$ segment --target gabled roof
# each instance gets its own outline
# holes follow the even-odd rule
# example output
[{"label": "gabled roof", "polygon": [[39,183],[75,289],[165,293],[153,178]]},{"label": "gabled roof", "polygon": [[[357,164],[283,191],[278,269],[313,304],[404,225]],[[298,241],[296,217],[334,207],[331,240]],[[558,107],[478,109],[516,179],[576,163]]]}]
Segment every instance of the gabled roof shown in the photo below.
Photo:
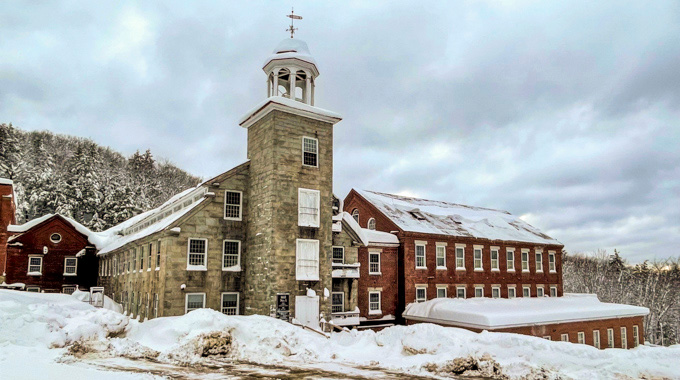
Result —
[{"label": "gabled roof", "polygon": [[102,247],[105,242],[100,233],[93,232],[81,224],[70,218],[62,215],[49,213],[41,217],[32,220],[21,225],[9,225],[6,231],[16,233],[19,235],[14,235],[9,238],[7,242],[14,240],[23,234],[36,227],[54,218],[60,218],[72,226],[78,232],[86,237],[90,243],[94,245],[98,249]]},{"label": "gabled roof", "polygon": [[[366,229],[361,227],[348,212],[342,212],[337,215],[333,216],[333,222],[341,222],[348,230],[347,232],[357,237],[362,245],[367,246],[374,246],[378,245],[385,246],[397,246],[399,243],[398,237],[393,234],[385,232]],[[334,232],[340,232],[335,230],[334,230]]]},{"label": "gabled roof", "polygon": [[493,240],[523,242],[550,245],[562,245],[562,244],[519,218],[505,211],[423,199],[363,190],[354,190],[362,197],[369,202],[394,223],[403,231],[434,234],[478,238]]}]

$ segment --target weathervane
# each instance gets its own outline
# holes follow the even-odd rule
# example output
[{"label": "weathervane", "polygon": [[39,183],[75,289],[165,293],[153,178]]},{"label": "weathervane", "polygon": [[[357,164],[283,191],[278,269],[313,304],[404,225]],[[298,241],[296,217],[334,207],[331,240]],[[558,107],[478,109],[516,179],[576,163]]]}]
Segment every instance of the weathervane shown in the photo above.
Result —
[{"label": "weathervane", "polygon": [[298,28],[294,28],[294,20],[296,19],[301,20],[302,18],[302,16],[296,15],[294,14],[294,10],[295,9],[291,8],[291,14],[286,16],[287,17],[291,19],[291,23],[290,27],[285,31],[290,31],[291,35],[291,39],[294,38],[294,34],[297,29],[298,31]]}]

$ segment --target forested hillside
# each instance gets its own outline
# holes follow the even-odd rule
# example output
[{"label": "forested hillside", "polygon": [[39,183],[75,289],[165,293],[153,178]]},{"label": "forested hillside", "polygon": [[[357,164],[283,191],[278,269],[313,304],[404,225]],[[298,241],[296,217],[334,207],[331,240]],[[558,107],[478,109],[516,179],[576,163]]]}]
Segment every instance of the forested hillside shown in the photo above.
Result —
[{"label": "forested hillside", "polygon": [[142,154],[138,152],[127,158],[107,147],[100,146],[88,139],[55,134],[45,131],[26,132],[6,124],[0,124],[0,177],[14,180],[18,201],[17,217],[21,223],[46,214],[56,212],[73,218],[95,231],[106,229],[131,217],[135,212],[156,207],[173,195],[198,183],[200,179],[189,174],[170,163],[156,161],[149,150]]},{"label": "forested hillside", "polygon": [[645,320],[644,330],[647,341],[655,344],[668,345],[680,343],[680,261],[671,259],[660,262],[629,265],[616,253],[610,256],[604,251],[600,251],[595,256],[575,255],[565,254],[563,258],[563,271],[564,291],[578,293],[596,293],[601,301],[643,306],[650,309],[650,314]]}]

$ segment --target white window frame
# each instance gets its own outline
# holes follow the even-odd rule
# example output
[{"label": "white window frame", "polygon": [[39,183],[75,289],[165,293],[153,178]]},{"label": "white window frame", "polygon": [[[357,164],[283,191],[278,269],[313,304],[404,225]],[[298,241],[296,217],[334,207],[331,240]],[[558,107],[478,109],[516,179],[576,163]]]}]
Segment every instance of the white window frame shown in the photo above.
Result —
[{"label": "white window frame", "polygon": [[[436,290],[437,292],[436,297],[439,298],[447,298],[448,296],[448,286],[446,285],[437,285]],[[443,297],[440,297],[440,291],[443,291]]]},{"label": "white window frame", "polygon": [[[343,292],[337,292],[337,291],[331,293],[331,313],[337,313],[344,312],[345,297],[345,293]],[[334,304],[334,295],[341,295],[341,303],[339,304]],[[340,307],[340,311],[333,311],[333,307]]]},{"label": "white window frame", "polygon": [[[501,298],[501,287],[499,286],[492,286],[492,294],[491,292],[492,298]],[[497,295],[495,294],[496,292],[497,294]]]},{"label": "white window frame", "polygon": [[627,349],[628,347],[627,331],[627,327],[623,326],[621,328],[620,326],[620,331],[621,337],[620,335],[621,344],[621,348],[623,349]]},{"label": "white window frame", "polygon": [[614,329],[612,328],[608,328],[607,330],[608,348],[614,348],[615,346],[614,333]]},{"label": "white window frame", "polygon": [[[226,315],[239,315],[240,299],[240,294],[237,292],[223,292],[221,293],[220,302],[220,312]],[[236,297],[236,301],[235,312],[236,313],[232,314],[225,313],[224,300],[225,295],[235,295]]]},{"label": "white window frame", "polygon": [[[377,290],[369,290],[368,293],[368,314],[371,315],[378,315],[382,314],[381,303],[381,291]],[[373,301],[371,301],[371,295],[373,294],[377,294],[378,298],[377,304],[378,308],[376,309],[372,308],[372,306],[376,303]]]},{"label": "white window frame", "polygon": [[[531,296],[531,286],[529,285],[523,285],[522,288],[523,294],[523,298],[530,298]],[[528,293],[528,295],[524,295],[527,293]]]},{"label": "white window frame", "polygon": [[[76,291],[77,286],[75,285],[62,285],[62,293],[65,294],[71,294]],[[71,289],[72,287],[73,291],[69,293],[66,293],[65,290],[67,289]]]},{"label": "white window frame", "polygon": [[[498,247],[491,247],[490,250],[490,267],[491,271],[500,271],[499,260],[500,253],[500,248]],[[495,253],[495,257],[494,259],[494,255]]]},{"label": "white window frame", "polygon": [[639,326],[637,325],[633,325],[633,341],[634,347],[638,347],[639,345],[640,340],[639,337]]},{"label": "white window frame", "polygon": [[[191,309],[193,310],[191,311],[206,307],[206,293],[203,293],[199,292],[197,293],[186,293],[185,300],[185,313],[186,315],[189,311],[188,302],[189,296],[196,295],[201,295],[202,297],[202,306],[203,307]],[[134,291],[133,293],[133,305],[134,303]]]},{"label": "white window frame", "polygon": [[[187,238],[187,271],[207,271],[207,264],[208,242],[208,238]],[[190,256],[192,253],[190,252],[191,242],[193,240],[203,240],[205,243],[205,250],[203,254],[203,265],[190,265]],[[198,253],[193,253],[194,255],[198,255]]]},{"label": "white window frame", "polygon": [[[228,271],[237,272],[241,271],[241,266],[240,268],[241,260],[241,253],[242,245],[240,240],[224,239],[222,245],[223,249],[222,256],[222,271]],[[226,242],[237,243],[237,250],[236,259],[237,263],[234,265],[229,267],[225,266],[226,250]]]},{"label": "white window frame", "polygon": [[548,336],[543,336],[543,339],[551,341],[551,339],[552,341],[551,336],[547,335]]},{"label": "white window frame", "polygon": [[[57,233],[52,233],[51,235],[50,233],[50,238],[49,238],[52,243],[57,244],[61,242],[62,241],[62,237],[61,234]],[[58,239],[53,239],[54,234],[55,235],[58,236]]]},{"label": "white window frame", "polygon": [[[296,239],[296,281],[319,281],[320,252],[319,251],[319,240],[313,239]],[[316,246],[316,272],[310,276],[303,276],[301,269],[299,253],[300,249],[300,242],[314,242]]]},{"label": "white window frame", "polygon": [[154,293],[154,301],[153,299],[154,305],[154,318],[157,318],[158,316],[158,312],[159,298],[158,293]]},{"label": "white window frame", "polygon": [[[320,225],[320,191],[318,190],[302,188],[298,188],[298,226],[318,228]],[[303,222],[303,215],[314,215],[309,213],[302,213],[302,204],[301,199],[303,196],[303,194],[313,194],[316,199],[316,209],[315,220],[310,222]]]},{"label": "white window frame", "polygon": [[[43,256],[39,255],[29,255],[28,258],[28,262],[27,275],[30,276],[42,276],[43,262]],[[39,259],[41,264],[37,265],[32,265],[31,262],[32,259]],[[31,267],[35,267],[37,266],[39,267],[39,271],[31,271]]]},{"label": "white window frame", "polygon": [[[474,292],[475,298],[483,298],[484,296],[484,286],[482,286],[476,285],[475,287],[474,285],[475,294]],[[478,289],[481,293],[479,296],[478,293]]]},{"label": "white window frame", "polygon": [[600,330],[596,330],[593,330],[593,346],[599,349],[601,348],[600,334]]},{"label": "white window frame", "polygon": [[[345,247],[343,246],[332,246],[332,263],[341,264],[345,263],[344,262],[345,254]],[[335,260],[334,254],[336,249],[338,249],[342,250],[342,258],[340,262],[336,262]]]},{"label": "white window frame", "polygon": [[536,287],[537,293],[537,297],[544,297],[545,295],[545,290],[544,286],[540,285],[537,285],[537,289]]},{"label": "white window frame", "polygon": [[[521,249],[521,269],[523,273],[526,273],[530,271],[530,266],[529,249]],[[525,267],[526,264],[526,269]]]},{"label": "white window frame", "polygon": [[351,213],[353,219],[359,224],[360,214],[358,208],[354,208],[356,209],[353,209],[352,214]]},{"label": "white window frame", "polygon": [[456,286],[456,298],[462,298],[460,297],[459,296],[459,291],[462,290],[463,294],[463,295],[462,299],[468,298],[466,296],[466,286],[462,285],[458,285],[460,286]]},{"label": "white window frame", "polygon": [[[303,136],[302,139],[302,157],[301,155],[302,166],[310,167],[314,167],[318,168],[320,159],[319,161],[320,156],[319,151],[319,143],[317,138],[315,138],[307,136]],[[316,165],[311,165],[305,164],[304,156],[305,152],[305,139],[314,140],[316,143],[316,152],[313,152],[316,156]]]},{"label": "white window frame", "polygon": [[40,293],[40,286],[31,285],[27,285],[29,286],[26,286],[26,291],[29,292],[36,292]]},{"label": "white window frame", "polygon": [[578,332],[577,335],[577,343],[580,344],[585,344],[585,332]]},{"label": "white window frame", "polygon": [[161,240],[159,240],[157,241],[156,256],[156,270],[160,270],[160,261],[161,251]]},{"label": "white window frame", "polygon": [[556,255],[555,251],[548,251],[549,255],[549,272],[552,273],[556,273]]},{"label": "white window frame", "polygon": [[568,333],[564,334],[561,334],[561,341],[564,342],[569,342],[569,337]]},{"label": "white window frame", "polygon": [[[415,302],[418,303],[424,302],[427,301],[427,286],[425,285],[416,285],[415,288]],[[420,290],[423,291],[424,295],[424,297],[418,297],[418,293]]]},{"label": "white window frame", "polygon": [[516,286],[512,285],[508,285],[508,297],[509,299],[516,298]]},{"label": "white window frame", "polygon": [[509,272],[515,272],[515,249],[510,247],[506,247],[506,267],[507,265],[506,271]]},{"label": "white window frame", "polygon": [[[447,244],[445,243],[436,243],[436,269],[439,270],[445,270],[447,269],[446,258],[446,250]],[[443,265],[440,265],[440,259],[444,260],[443,261]]]},{"label": "white window frame", "polygon": [[372,230],[376,230],[376,222],[375,218],[370,217],[367,223],[367,229]]},{"label": "white window frame", "polygon": [[[456,261],[455,263],[457,272],[459,270],[464,271],[466,270],[465,261],[465,245],[463,244],[456,244],[455,249]],[[461,260],[462,266],[459,266],[459,259]]]},{"label": "white window frame", "polygon": [[[73,256],[67,256],[65,257],[64,258],[64,271],[63,276],[77,276],[77,267],[78,261],[77,257]],[[73,260],[75,261],[75,265],[67,266],[68,259],[69,260]],[[73,267],[73,273],[67,273],[67,267]],[[106,263],[108,263],[108,260],[106,260],[105,263],[105,274],[107,274],[108,270],[108,266]]]},{"label": "white window frame", "polygon": [[557,297],[558,295],[558,291],[557,286],[550,286],[550,296],[553,297]]},{"label": "white window frame", "polygon": [[539,273],[543,273],[543,259],[542,261],[543,255],[543,251],[541,250],[536,250],[535,253],[535,258],[536,272]]},{"label": "white window frame", "polygon": [[[422,242],[416,241],[415,244],[414,256],[415,258],[415,268],[418,269],[427,269],[426,254],[426,242]],[[418,247],[422,247],[423,248],[422,257],[423,265],[421,266],[418,265]]]},{"label": "white window frame", "polygon": [[150,242],[148,245],[148,250],[147,259],[148,257],[147,271],[151,271],[152,266],[153,250],[153,242]]},{"label": "white window frame", "polygon": [[[484,271],[483,264],[483,246],[479,245],[475,245],[474,247],[473,245],[473,267],[475,272],[480,272]],[[479,251],[479,259],[477,258],[477,254]],[[479,266],[477,265],[479,262]]]},{"label": "white window frame", "polygon": [[[368,263],[369,275],[381,275],[381,250],[369,250],[368,257]],[[371,257],[377,255],[378,259],[377,266],[377,271],[373,270],[373,266],[371,261]]]},{"label": "white window frame", "polygon": [[[243,193],[242,191],[234,190],[225,190],[224,195],[224,203],[223,216],[225,220],[240,221],[242,220],[243,208]],[[227,194],[230,193],[238,193],[239,195],[239,216],[237,217],[227,217],[226,215],[227,205]],[[235,204],[228,204],[231,206],[235,206]]]}]

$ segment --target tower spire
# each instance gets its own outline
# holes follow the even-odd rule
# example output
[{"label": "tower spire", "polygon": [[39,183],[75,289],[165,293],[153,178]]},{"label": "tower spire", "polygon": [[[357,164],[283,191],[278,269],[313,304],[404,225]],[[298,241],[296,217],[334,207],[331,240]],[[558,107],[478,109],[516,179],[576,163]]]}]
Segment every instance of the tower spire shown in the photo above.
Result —
[{"label": "tower spire", "polygon": [[294,34],[298,29],[299,28],[294,28],[294,20],[296,19],[301,20],[302,18],[302,16],[296,15],[294,14],[294,10],[295,9],[291,8],[291,14],[286,16],[287,17],[291,19],[291,24],[289,28],[285,31],[289,31],[291,34],[291,39],[294,38]]}]

